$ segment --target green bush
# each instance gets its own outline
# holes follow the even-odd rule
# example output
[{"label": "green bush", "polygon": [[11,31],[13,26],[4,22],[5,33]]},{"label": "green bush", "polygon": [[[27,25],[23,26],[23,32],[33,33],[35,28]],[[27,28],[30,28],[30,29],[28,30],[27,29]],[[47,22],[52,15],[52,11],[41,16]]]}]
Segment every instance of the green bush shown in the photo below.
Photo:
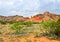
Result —
[{"label": "green bush", "polygon": [[56,22],[52,20],[47,20],[49,21],[42,21],[44,22],[40,23],[40,27],[41,25],[43,29],[44,29],[46,33],[49,33],[54,30],[51,30],[55,28],[54,27]]},{"label": "green bush", "polygon": [[10,24],[17,23],[16,21],[6,21]]},{"label": "green bush", "polygon": [[24,26],[23,26],[18,23],[14,23],[11,25],[11,29],[16,31],[16,34],[18,34],[24,30]]},{"label": "green bush", "polygon": [[60,37],[60,18],[56,23],[55,25],[56,27],[54,32],[56,36]]},{"label": "green bush", "polygon": [[24,26],[25,25],[28,27],[32,26],[33,22],[24,22]]},{"label": "green bush", "polygon": [[42,28],[45,29],[45,33],[49,34],[47,35],[54,38],[59,38],[60,36],[60,18],[59,20],[55,22],[56,21],[50,21],[52,20],[47,21],[43,21],[41,24]]},{"label": "green bush", "polygon": [[0,21],[1,24],[7,24],[7,21]]}]

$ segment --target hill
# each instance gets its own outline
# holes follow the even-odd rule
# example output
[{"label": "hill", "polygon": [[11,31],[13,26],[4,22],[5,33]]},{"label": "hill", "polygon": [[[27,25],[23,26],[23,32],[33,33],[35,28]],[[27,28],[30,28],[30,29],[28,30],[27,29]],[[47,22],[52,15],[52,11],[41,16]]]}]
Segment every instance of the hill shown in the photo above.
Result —
[{"label": "hill", "polygon": [[32,18],[20,16],[19,15],[11,16],[6,17],[8,16],[0,16],[0,21],[4,21],[11,22],[13,21],[20,22],[18,21],[22,22],[20,21],[26,22],[30,21],[31,22],[39,22],[47,20],[58,20],[60,17],[60,15],[58,15],[53,13],[47,12],[42,13],[44,14],[38,14],[34,16],[30,17]]}]

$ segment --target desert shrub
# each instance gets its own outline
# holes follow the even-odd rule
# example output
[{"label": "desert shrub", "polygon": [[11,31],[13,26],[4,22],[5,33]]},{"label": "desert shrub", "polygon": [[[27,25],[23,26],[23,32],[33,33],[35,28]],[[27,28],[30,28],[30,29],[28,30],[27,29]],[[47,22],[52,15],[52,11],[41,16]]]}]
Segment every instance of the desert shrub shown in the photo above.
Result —
[{"label": "desert shrub", "polygon": [[41,25],[42,27],[45,31],[46,33],[50,33],[52,31],[50,30],[54,31],[52,29],[56,28],[54,27],[55,25],[55,21],[51,20],[47,20],[49,21],[42,21],[44,22],[40,23],[40,27]]},{"label": "desert shrub", "polygon": [[51,28],[50,36],[51,36],[56,39],[56,38],[60,38],[60,18],[54,25],[52,29]]},{"label": "desert shrub", "polygon": [[56,36],[60,37],[60,19],[56,22],[55,27],[56,27],[54,32]]},{"label": "desert shrub", "polygon": [[1,24],[7,24],[7,21],[0,21]]},{"label": "desert shrub", "polygon": [[35,38],[40,37],[40,32],[35,32],[34,36],[35,34]]},{"label": "desert shrub", "polygon": [[42,26],[42,27],[45,32],[46,33],[47,33],[49,37],[54,38],[59,38],[60,36],[60,18],[59,20],[55,22],[56,21],[50,21],[52,20],[42,22],[40,26]]},{"label": "desert shrub", "polygon": [[10,24],[17,23],[16,21],[6,21]]},{"label": "desert shrub", "polygon": [[32,26],[33,22],[24,22],[24,26],[25,25],[28,27]]},{"label": "desert shrub", "polygon": [[18,23],[14,23],[11,25],[11,29],[16,31],[16,34],[18,34],[24,30],[24,26],[23,26]]}]

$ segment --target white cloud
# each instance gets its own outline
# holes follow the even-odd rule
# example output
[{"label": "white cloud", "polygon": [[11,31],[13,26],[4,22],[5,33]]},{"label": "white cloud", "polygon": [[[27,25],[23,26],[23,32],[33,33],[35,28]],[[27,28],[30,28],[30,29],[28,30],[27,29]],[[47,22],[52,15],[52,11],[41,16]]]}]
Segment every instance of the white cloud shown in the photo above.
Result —
[{"label": "white cloud", "polygon": [[23,2],[23,0],[18,0],[21,2]]},{"label": "white cloud", "polygon": [[12,11],[10,12],[15,13],[17,11]]},{"label": "white cloud", "polygon": [[[49,10],[51,11],[51,10],[54,10],[58,8],[59,9],[58,7],[60,7],[60,0],[0,0],[0,7],[1,8],[0,11],[2,11],[1,14],[3,13],[3,14],[10,14],[11,16],[12,14],[15,15],[17,13],[17,14],[20,14],[21,13],[21,15],[26,15],[27,14],[27,16],[31,16],[32,14],[37,14],[41,12],[47,11],[46,10],[49,11]],[[41,9],[41,10],[40,9]],[[58,11],[58,10],[57,10]],[[6,12],[5,11],[6,11]],[[4,13],[5,12],[5,13]]]},{"label": "white cloud", "polygon": [[15,3],[11,1],[0,1],[0,5],[3,5],[1,6],[6,5],[13,5]]},{"label": "white cloud", "polygon": [[15,3],[13,2],[6,2],[7,5],[13,5]]},{"label": "white cloud", "polygon": [[2,4],[1,0],[0,2],[0,6]]},{"label": "white cloud", "polygon": [[35,12],[33,13],[34,15],[39,14],[39,12]]},{"label": "white cloud", "polygon": [[33,11],[38,9],[40,5],[40,4],[39,0],[34,0],[32,1],[33,0],[29,1],[24,5],[26,7],[23,9],[28,10],[32,10]]},{"label": "white cloud", "polygon": [[60,2],[60,0],[56,0],[59,2]]},{"label": "white cloud", "polygon": [[14,10],[11,11],[11,12],[14,16],[14,14],[19,15],[20,14],[19,10],[18,12]]},{"label": "white cloud", "polygon": [[45,0],[46,5],[47,4],[52,2],[55,3],[57,1],[53,0]]}]

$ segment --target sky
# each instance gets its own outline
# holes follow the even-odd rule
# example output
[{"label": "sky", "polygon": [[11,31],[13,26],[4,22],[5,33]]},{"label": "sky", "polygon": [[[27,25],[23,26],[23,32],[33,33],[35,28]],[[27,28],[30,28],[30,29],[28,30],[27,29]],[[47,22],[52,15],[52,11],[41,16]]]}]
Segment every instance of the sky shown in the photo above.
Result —
[{"label": "sky", "polygon": [[29,17],[33,16],[37,14],[43,13],[47,11],[54,13],[60,14],[60,0],[0,0],[0,15],[6,16],[17,15],[26,16],[24,17]]}]

